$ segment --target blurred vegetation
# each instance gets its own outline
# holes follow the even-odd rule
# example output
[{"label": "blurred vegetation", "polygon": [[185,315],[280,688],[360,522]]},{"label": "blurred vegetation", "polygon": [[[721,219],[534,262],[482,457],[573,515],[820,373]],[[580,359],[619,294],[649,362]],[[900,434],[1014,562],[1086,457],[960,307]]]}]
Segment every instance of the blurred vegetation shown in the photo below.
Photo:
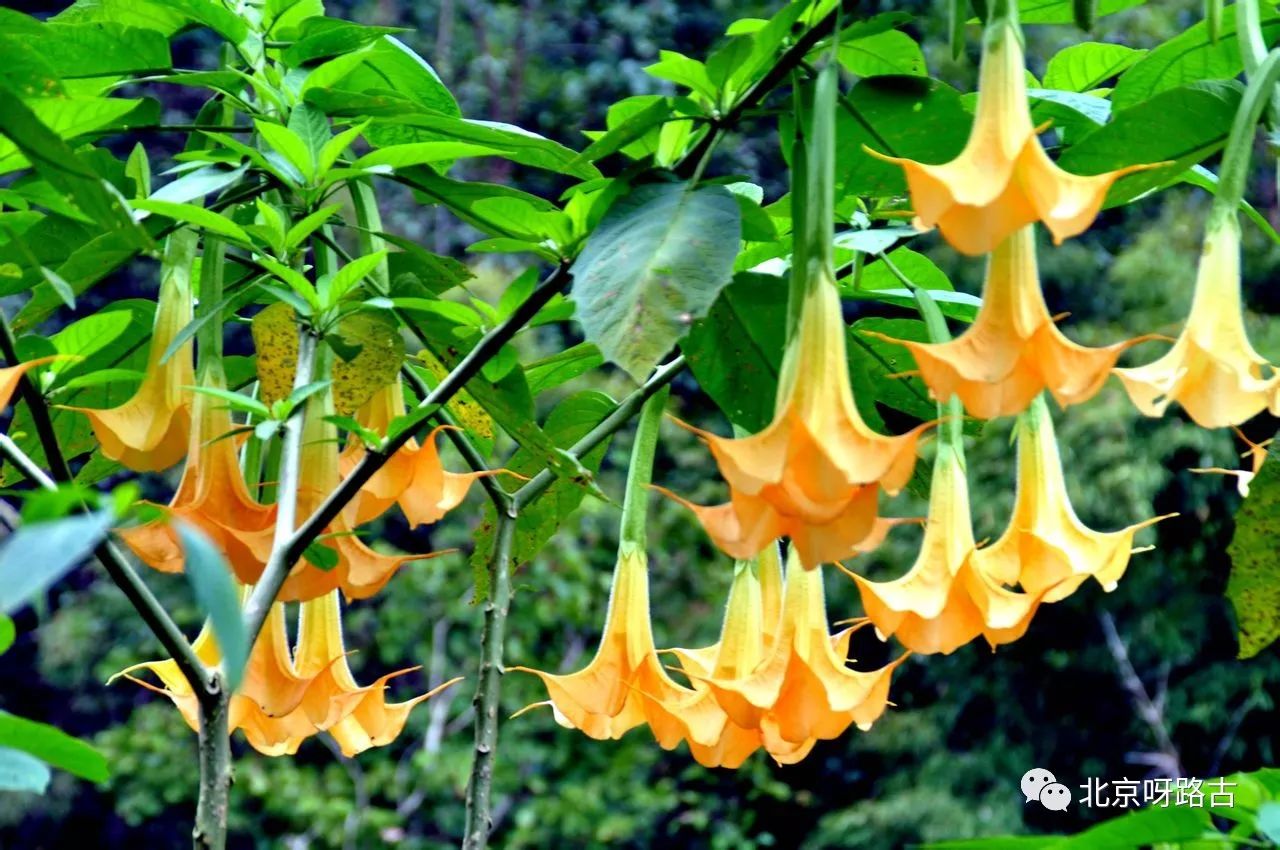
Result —
[{"label": "blurred vegetation", "polygon": [[[499,847],[896,848],[923,841],[1002,833],[1073,831],[1105,814],[1076,807],[1062,814],[1024,805],[1017,780],[1030,767],[1048,767],[1072,787],[1087,778],[1143,778],[1161,758],[1175,758],[1188,776],[1210,776],[1277,763],[1280,716],[1274,701],[1280,656],[1275,647],[1249,662],[1237,662],[1232,614],[1223,596],[1236,495],[1233,481],[1187,472],[1191,466],[1236,466],[1239,448],[1227,432],[1207,433],[1178,416],[1142,420],[1113,385],[1060,421],[1058,434],[1077,511],[1087,524],[1109,529],[1161,513],[1179,512],[1139,538],[1157,548],[1135,557],[1119,589],[1107,595],[1093,583],[1064,602],[1043,608],[1025,638],[994,653],[975,642],[950,656],[911,660],[894,681],[894,708],[871,730],[821,744],[801,765],[778,768],[759,754],[738,772],[703,770],[683,751],[662,753],[643,729],[606,744],[557,727],[544,709],[503,724],[495,796]],[[159,651],[118,592],[90,568],[63,584],[46,609],[20,616],[18,644],[0,661],[0,689],[7,707],[93,739],[113,762],[113,780],[102,789],[59,776],[48,796],[0,795],[0,848],[102,847],[182,846],[194,806],[193,736],[167,702],[127,683],[103,687],[109,674]],[[433,61],[468,116],[507,121],[581,147],[577,129],[602,127],[604,106],[626,95],[663,90],[641,70],[663,47],[703,56],[731,19],[769,10],[770,3],[582,0],[413,4],[370,0],[329,4],[333,14],[410,28],[404,39]],[[418,707],[400,741],[349,761],[312,739],[294,759],[264,759],[237,740],[233,848],[437,848],[457,845],[472,743],[469,681]],[[1147,329],[1170,332],[1185,316],[1207,201],[1200,190],[1183,187],[1104,216],[1086,236],[1040,255],[1049,307],[1074,311],[1063,327],[1081,343],[1107,342]],[[470,604],[469,542],[482,501],[479,491],[431,533],[410,533],[394,518],[374,529],[385,545],[408,550],[457,546],[463,552],[409,566],[377,599],[352,606],[347,621],[353,668],[360,680],[413,663],[425,669],[395,686],[406,695],[455,675],[473,676],[481,612]],[[589,658],[601,627],[616,539],[617,506],[589,500],[541,556],[518,572],[506,653],[511,663],[572,670]],[[650,540],[658,644],[701,645],[716,639],[731,563],[714,549],[686,512],[655,495]],[[971,485],[979,539],[1000,533],[1014,494],[1008,423],[998,421],[971,442]],[[1264,355],[1280,359],[1280,298],[1265,291],[1280,265],[1280,252],[1246,225],[1248,294],[1253,338]],[[1149,46],[1181,30],[1201,14],[1197,0],[1155,3],[1104,19],[1093,37]],[[695,439],[673,425],[665,430],[656,480],[700,501],[724,495]],[[772,200],[785,191],[776,138],[748,132],[720,148],[718,169],[755,174]],[[425,213],[407,198],[387,212],[388,228],[445,251],[470,238],[443,214]],[[916,2],[932,70],[971,89],[976,47],[959,63],[946,53],[943,10]],[[901,528],[867,566],[885,577],[900,574],[911,562],[919,531]],[[675,383],[676,413],[692,422],[725,429],[689,376]],[[962,290],[977,292],[982,264],[933,246],[928,251]],[[516,182],[542,194],[556,189],[502,162],[465,166],[467,176]],[[1068,27],[1030,27],[1030,55],[1040,61],[1080,35]],[[601,475],[602,488],[619,502],[629,436],[616,438]],[[198,625],[177,578],[151,575],[152,583],[192,631]],[[508,714],[541,697],[532,678],[511,674],[503,684]],[[857,593],[831,570],[829,607],[834,618],[857,615]],[[1155,724],[1142,716],[1121,672],[1127,662],[1160,712]],[[853,655],[878,664],[890,650],[862,632]],[[126,276],[94,292],[104,300],[132,295],[136,284]],[[616,397],[628,391],[625,377],[605,375],[599,386]],[[480,277],[505,282],[514,270],[486,263]],[[529,337],[524,345],[554,351],[564,339]],[[204,48],[197,37],[183,37],[192,65]],[[918,514],[924,505],[904,498],[895,512]],[[1275,197],[1255,201],[1275,221]],[[53,4],[19,3],[27,11],[48,11]],[[1271,421],[1245,431],[1269,436]],[[1106,641],[1109,623],[1125,648]]]}]

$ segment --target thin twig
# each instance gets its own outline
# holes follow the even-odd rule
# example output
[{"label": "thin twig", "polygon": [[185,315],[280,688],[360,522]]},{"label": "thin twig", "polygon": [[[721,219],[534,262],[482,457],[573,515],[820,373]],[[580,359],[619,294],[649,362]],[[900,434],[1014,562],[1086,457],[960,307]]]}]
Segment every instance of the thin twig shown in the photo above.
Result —
[{"label": "thin twig", "polygon": [[1126,645],[1116,629],[1114,618],[1107,612],[1103,612],[1098,616],[1105,635],[1108,648],[1112,655],[1124,686],[1131,698],[1137,715],[1151,731],[1160,748],[1158,753],[1147,754],[1143,761],[1162,769],[1172,779],[1183,775],[1179,753],[1170,736],[1163,714],[1162,706],[1157,705],[1151,698],[1132,664]]},{"label": "thin twig", "polygon": [[[569,449],[569,454],[580,459],[630,421],[650,397],[671,382],[685,367],[685,360],[682,354],[659,368],[647,382],[628,396],[603,420]],[[516,510],[521,510],[541,495],[555,481],[555,473],[544,469],[514,493],[513,500]]]}]

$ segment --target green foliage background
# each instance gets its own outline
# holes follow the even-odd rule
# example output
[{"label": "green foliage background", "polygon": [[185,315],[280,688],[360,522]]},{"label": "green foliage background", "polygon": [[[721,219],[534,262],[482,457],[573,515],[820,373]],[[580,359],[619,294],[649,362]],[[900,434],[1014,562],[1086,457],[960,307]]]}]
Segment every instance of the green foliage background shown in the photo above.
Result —
[{"label": "green foliage background", "polygon": [[[821,744],[803,764],[780,769],[759,754],[738,772],[705,771],[684,752],[662,753],[643,730],[604,744],[558,728],[544,709],[503,724],[497,780],[497,847],[897,848],[917,842],[991,834],[1076,830],[1106,813],[1075,808],[1062,815],[1023,805],[1016,781],[1031,766],[1049,767],[1066,783],[1145,776],[1153,754],[1178,760],[1187,775],[1210,776],[1277,763],[1280,719],[1274,700],[1280,657],[1275,648],[1250,661],[1237,662],[1233,617],[1224,596],[1235,491],[1229,480],[1189,473],[1188,467],[1236,465],[1230,434],[1204,432],[1179,416],[1141,420],[1114,385],[1057,423],[1072,495],[1084,522],[1109,529],[1159,513],[1181,512],[1139,540],[1157,548],[1136,557],[1119,589],[1108,595],[1093,585],[1040,613],[1026,638],[993,654],[975,643],[947,657],[911,660],[895,681],[893,708],[872,731]],[[182,846],[194,805],[194,739],[167,702],[126,684],[104,687],[108,675],[158,650],[115,588],[83,569],[39,613],[24,615],[19,643],[0,662],[0,703],[93,739],[113,763],[111,784],[99,789],[60,775],[48,796],[0,795],[0,847],[70,847],[92,835],[99,847]],[[703,56],[732,18],[772,11],[769,3],[586,2],[410,3],[330,3],[331,14],[412,28],[404,39],[432,61],[469,116],[507,121],[581,148],[575,129],[602,127],[604,106],[626,95],[665,90],[641,70],[663,47]],[[397,743],[348,761],[313,739],[295,759],[266,759],[237,742],[233,848],[437,848],[457,845],[471,744],[468,682],[418,708]],[[1111,342],[1139,329],[1172,332],[1186,314],[1207,197],[1185,185],[1105,216],[1089,234],[1040,256],[1051,311],[1070,303],[1069,334],[1084,343]],[[473,676],[481,612],[470,604],[472,573],[466,558],[482,504],[479,492],[428,537],[389,520],[376,528],[385,544],[407,550],[460,546],[463,553],[412,565],[377,599],[350,607],[346,625],[358,679],[419,662],[426,670],[401,684],[404,694],[456,675]],[[517,573],[506,656],[513,663],[571,670],[589,658],[601,627],[616,539],[617,506],[590,499],[540,556]],[[655,496],[650,548],[659,645],[700,645],[715,640],[731,566],[680,508]],[[1008,423],[994,423],[973,440],[969,465],[979,539],[999,533],[1013,500]],[[1267,285],[1280,266],[1280,250],[1247,224],[1246,272],[1251,334],[1264,355],[1280,359],[1280,300]],[[1164,0],[1103,19],[1092,38],[1151,47],[1200,19],[1196,0]],[[703,502],[723,495],[700,445],[672,425],[665,430],[656,480]],[[721,146],[717,169],[757,175],[771,200],[786,190],[776,137],[748,132]],[[925,3],[903,3],[921,16],[909,30],[924,41],[931,71],[968,91],[975,76],[975,45],[959,63],[948,56],[942,10]],[[388,228],[447,253],[474,238],[451,219],[412,204],[387,209]],[[1105,635],[1112,623],[1175,751],[1162,751],[1156,729],[1142,717]],[[495,159],[462,165],[462,173],[547,194],[546,178]],[[676,413],[692,422],[728,427],[686,375],[675,383]],[[977,292],[982,267],[929,240],[927,252],[964,291]],[[883,576],[900,574],[912,560],[916,533],[907,528],[870,559]],[[1080,36],[1070,27],[1029,27],[1029,54],[1038,62]],[[600,475],[603,490],[619,502],[629,437],[615,439]],[[503,684],[508,713],[541,697],[533,679],[513,674]],[[193,631],[198,622],[177,579],[149,576]],[[833,617],[857,614],[852,585],[833,574],[828,594]],[[525,362],[571,343],[550,332],[523,340]],[[496,261],[477,268],[494,295],[513,270]],[[617,398],[630,387],[624,377],[606,372],[590,381]],[[888,651],[868,635],[853,654],[876,664]],[[94,291],[103,300],[135,294],[128,277]],[[209,45],[190,35],[179,42],[193,65]],[[1274,196],[1254,203],[1275,219]],[[865,315],[907,315],[869,306]],[[1268,437],[1274,421],[1247,430]],[[174,482],[152,481],[155,496]]]}]

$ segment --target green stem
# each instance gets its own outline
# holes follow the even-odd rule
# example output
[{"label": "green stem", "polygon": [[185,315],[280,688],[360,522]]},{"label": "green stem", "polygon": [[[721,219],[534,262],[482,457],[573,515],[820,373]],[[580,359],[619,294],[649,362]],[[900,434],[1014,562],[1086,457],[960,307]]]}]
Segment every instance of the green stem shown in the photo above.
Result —
[{"label": "green stem", "polygon": [[198,753],[200,768],[200,779],[197,809],[192,833],[194,850],[223,850],[226,844],[232,770],[230,747],[229,712],[230,695],[223,686],[221,674],[215,671],[200,698],[200,725],[198,737]]},{"label": "green stem", "polygon": [[223,324],[220,315],[212,315],[221,312],[226,261],[226,243],[219,238],[206,233],[201,261],[197,318],[207,317],[197,333],[198,359],[197,375],[203,376],[206,370],[216,368],[221,374],[223,353]]},{"label": "green stem", "polygon": [[465,833],[462,845],[463,850],[484,850],[488,845],[493,825],[491,796],[494,765],[496,760],[499,726],[499,713],[505,627],[511,596],[511,558],[518,515],[513,511],[498,513],[494,552],[488,565],[490,591],[485,600],[478,683],[473,703],[475,714],[475,738],[473,762],[466,795]]},{"label": "green stem", "polygon": [[1235,217],[1243,197],[1249,173],[1253,144],[1257,126],[1280,79],[1280,48],[1271,51],[1259,65],[1249,82],[1237,112],[1227,141],[1219,176],[1219,184],[1210,221],[1227,216]]},{"label": "green stem", "polygon": [[639,418],[633,446],[622,512],[620,539],[623,545],[633,545],[642,551],[646,548],[647,508],[655,454],[663,415],[670,390],[665,386],[644,402]]},{"label": "green stem", "polygon": [[[296,514],[300,477],[300,459],[305,405],[299,405],[281,426],[279,440],[281,447],[276,500],[277,514],[272,549],[260,579],[246,603],[244,612],[246,632],[250,646],[254,645],[270,610],[296,558],[290,558],[291,542],[295,538]],[[300,327],[297,364],[293,388],[298,390],[312,382],[318,341],[308,328]]]},{"label": "green stem", "polygon": [[[578,458],[583,457],[598,446],[633,419],[649,398],[668,385],[685,367],[684,357],[680,356],[659,368],[649,380],[625,399],[603,420],[569,449],[571,455]],[[540,496],[556,479],[555,473],[544,469],[513,494],[513,500],[517,509],[525,508]]]}]

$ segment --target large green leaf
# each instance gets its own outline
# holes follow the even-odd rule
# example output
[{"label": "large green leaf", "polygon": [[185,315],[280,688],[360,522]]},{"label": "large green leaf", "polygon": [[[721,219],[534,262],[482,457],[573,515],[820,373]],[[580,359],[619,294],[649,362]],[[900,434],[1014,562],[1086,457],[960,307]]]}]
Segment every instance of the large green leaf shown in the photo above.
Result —
[{"label": "large green leaf", "polygon": [[[581,502],[586,491],[574,481],[560,478],[549,486],[545,492],[522,510],[517,522],[511,565],[513,569],[534,557]],[[542,427],[547,439],[561,450],[569,448],[614,410],[614,402],[608,395],[594,391],[584,391],[565,398],[552,410]],[[493,552],[495,516],[492,505],[486,505],[483,521],[477,530],[472,562],[476,578],[476,601],[484,599],[488,592],[488,564]],[[512,471],[532,478],[546,466],[539,453],[523,448],[514,454],[506,467]],[[608,445],[608,440],[580,459],[584,469],[593,474],[598,470]]]},{"label": "large green leaf", "polygon": [[694,189],[684,182],[642,185],[614,204],[588,240],[573,267],[574,283],[572,296],[587,339],[595,343],[607,359],[619,365],[638,380],[643,380],[657,363],[687,333],[692,322],[706,314],[720,292],[730,281],[740,241],[740,212],[734,196],[720,185]]},{"label": "large green leaf", "polygon": [[55,16],[52,21],[59,23],[108,23],[156,30],[167,36],[172,35],[188,23],[186,16],[179,10],[160,0],[75,0],[75,2]]},{"label": "large green leaf", "polygon": [[[1222,32],[1216,41],[1210,38],[1207,23],[1202,20],[1155,49],[1121,76],[1111,96],[1117,110],[1128,108],[1148,99],[1161,92],[1201,80],[1222,80],[1235,78],[1243,69],[1235,25],[1236,5],[1224,9]],[[1280,35],[1280,16],[1270,4],[1262,4],[1262,28],[1264,41],[1271,45]]]},{"label": "large green leaf", "polygon": [[60,78],[67,79],[113,76],[159,72],[170,69],[171,62],[168,39],[156,30],[129,26],[113,22],[77,24],[52,22],[34,31],[23,30],[19,35],[10,31],[0,32],[0,46],[8,52],[13,41],[20,39],[25,46],[38,52]]},{"label": "large green leaf", "polygon": [[850,72],[860,77],[891,76],[899,75],[925,77],[927,73],[924,55],[919,45],[908,35],[902,31],[890,29],[864,38],[840,42],[838,55],[841,65]]},{"label": "large green leaf", "polygon": [[786,281],[770,275],[739,273],[720,295],[705,318],[694,323],[681,348],[699,385],[733,423],[751,432],[762,430],[772,420],[780,365],[786,337],[785,317],[788,297]]},{"label": "large green leaf", "polygon": [[387,35],[362,54],[364,61],[337,83],[336,88],[359,92],[389,92],[408,99],[419,107],[457,118],[461,113],[456,101],[430,64],[397,39]]},{"label": "large green leaf", "polygon": [[1204,82],[1162,92],[1149,100],[1116,114],[1111,122],[1089,134],[1064,152],[1057,162],[1066,170],[1081,174],[1096,174],[1134,164],[1169,162],[1168,166],[1137,173],[1124,178],[1115,185],[1108,197],[1107,206],[1123,204],[1146,192],[1174,183],[1184,171],[1219,151],[1223,146],[1240,100],[1240,89],[1238,83]]},{"label": "large green leaf", "polygon": [[[1076,0],[1018,0],[1019,18],[1024,23],[1051,24],[1070,24],[1075,22],[1074,7]],[[1100,0],[1097,5],[1096,17],[1104,16],[1143,4],[1147,0]]]},{"label": "large green leaf", "polygon": [[955,157],[964,146],[972,120],[955,90],[938,81],[909,77],[879,77],[860,80],[849,93],[837,114],[837,198],[850,195],[883,197],[904,194],[907,188],[901,167],[876,159],[865,151],[864,146],[883,154],[906,157],[929,163],[943,163]]},{"label": "large green leaf", "polygon": [[54,767],[93,782],[105,782],[110,776],[106,758],[91,746],[49,725],[18,717],[0,710],[0,746],[23,751]]},{"label": "large green leaf", "polygon": [[1097,42],[1085,42],[1067,47],[1056,54],[1049,60],[1043,81],[1044,88],[1076,92],[1086,92],[1121,73],[1139,61],[1147,51],[1134,49],[1123,45]]},{"label": "large green leaf", "polygon": [[868,317],[854,322],[849,329],[847,354],[851,381],[858,410],[868,425],[882,432],[890,432],[878,405],[883,405],[923,422],[936,417],[936,406],[919,376],[900,377],[916,367],[907,348],[883,338],[864,333],[870,331],[894,339],[928,341],[928,332],[923,322],[915,319],[891,319]]},{"label": "large green leaf", "polygon": [[1250,484],[1249,495],[1237,511],[1234,534],[1228,549],[1233,566],[1226,592],[1236,613],[1239,636],[1239,658],[1249,658],[1256,655],[1280,637],[1280,552],[1275,545],[1280,533],[1280,445],[1273,443],[1266,461]]},{"label": "large green leaf", "polygon": [[7,538],[0,550],[0,613],[9,613],[23,606],[85,560],[108,533],[114,518],[109,510],[45,522],[25,523]]}]

